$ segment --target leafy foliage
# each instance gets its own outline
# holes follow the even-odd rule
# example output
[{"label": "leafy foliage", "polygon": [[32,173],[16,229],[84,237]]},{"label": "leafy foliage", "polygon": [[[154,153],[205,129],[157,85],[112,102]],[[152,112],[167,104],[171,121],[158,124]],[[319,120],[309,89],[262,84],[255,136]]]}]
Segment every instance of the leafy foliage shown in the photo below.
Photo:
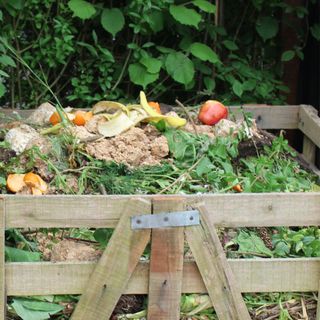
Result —
[{"label": "leafy foliage", "polygon": [[[285,102],[283,94],[287,89],[281,82],[282,65],[296,56],[303,59],[302,51],[308,34],[319,40],[319,24],[310,25],[310,30],[295,30],[286,17],[287,13],[296,15],[300,19],[308,19],[307,8],[291,6],[284,1],[250,0],[245,5],[240,1],[227,1],[223,15],[224,25],[218,24],[216,5],[210,1],[204,0],[185,1],[163,0],[140,0],[120,1],[110,6],[106,3],[97,3],[87,0],[74,0],[52,1],[28,0],[24,1],[2,1],[0,5],[0,37],[8,41],[37,74],[43,75],[48,84],[65,104],[71,101],[76,105],[87,105],[99,100],[110,100],[122,98],[129,100],[135,99],[141,87],[149,91],[153,98],[171,103],[177,95],[193,104],[212,96],[227,103],[257,102],[276,104]],[[42,101],[51,99],[51,94],[32,78],[24,65],[12,59],[9,52],[0,43],[0,103],[25,108],[35,107]],[[297,43],[284,53],[279,49],[281,41],[280,25],[287,25],[298,34]]]}]

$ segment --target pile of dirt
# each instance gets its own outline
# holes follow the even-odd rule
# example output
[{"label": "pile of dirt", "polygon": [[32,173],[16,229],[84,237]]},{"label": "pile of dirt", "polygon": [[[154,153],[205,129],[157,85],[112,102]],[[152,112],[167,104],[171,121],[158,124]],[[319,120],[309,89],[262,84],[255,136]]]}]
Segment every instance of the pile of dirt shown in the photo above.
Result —
[{"label": "pile of dirt", "polygon": [[163,159],[169,155],[169,148],[167,139],[150,126],[146,126],[144,129],[136,127],[134,127],[123,133],[113,138],[107,139],[101,139],[97,141],[86,144],[86,152],[90,155],[100,160],[113,161],[126,164],[130,167],[136,167],[144,165],[158,165]]}]

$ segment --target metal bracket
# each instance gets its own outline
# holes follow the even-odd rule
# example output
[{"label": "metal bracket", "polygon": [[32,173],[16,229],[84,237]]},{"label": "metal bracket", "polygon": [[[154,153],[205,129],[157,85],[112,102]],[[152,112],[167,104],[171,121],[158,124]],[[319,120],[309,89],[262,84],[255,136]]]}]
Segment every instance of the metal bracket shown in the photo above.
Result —
[{"label": "metal bracket", "polygon": [[138,229],[161,228],[178,227],[186,226],[200,225],[199,210],[193,210],[191,211],[173,212],[167,213],[151,214],[135,216],[131,217],[131,227],[133,230]]}]

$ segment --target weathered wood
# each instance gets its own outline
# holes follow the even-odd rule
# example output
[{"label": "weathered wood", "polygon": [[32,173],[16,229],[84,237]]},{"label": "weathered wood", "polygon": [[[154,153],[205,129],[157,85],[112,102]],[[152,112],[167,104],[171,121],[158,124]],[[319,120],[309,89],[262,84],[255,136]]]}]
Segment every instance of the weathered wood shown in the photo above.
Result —
[{"label": "weathered wood", "polygon": [[250,316],[241,294],[238,284],[230,266],[227,261],[225,254],[214,226],[209,226],[207,222],[208,213],[203,205],[196,208],[199,209],[201,216],[201,225],[189,227],[185,229],[186,237],[208,292],[215,310],[220,320],[251,320]]},{"label": "weathered wood", "polygon": [[[296,129],[298,126],[298,113],[301,106],[297,105],[271,106],[269,105],[257,104],[242,105],[244,111],[252,113],[257,122],[258,127],[265,129]],[[34,110],[27,110],[5,109],[0,109],[0,113],[2,113],[8,116],[11,116],[13,112],[19,116],[24,119],[28,117]],[[230,111],[238,118],[242,118],[242,111],[240,106],[229,106]]]},{"label": "weathered wood", "polygon": [[320,281],[319,279],[318,292],[318,298],[317,307],[316,320],[320,320]]},{"label": "weathered wood", "polygon": [[[148,320],[180,320],[180,307],[182,283],[183,262],[184,250],[184,227],[178,228],[174,228],[152,229],[151,244],[150,269],[149,278],[148,307]],[[182,199],[178,197],[169,199],[165,197],[158,197],[153,200],[153,214],[166,212],[181,211],[185,209],[185,205]]]},{"label": "weathered wood", "polygon": [[136,199],[128,203],[112,236],[108,245],[97,264],[91,276],[71,318],[73,320],[104,320],[109,319],[116,304],[124,291],[131,276],[150,238],[150,230],[135,231],[131,229],[130,217],[133,215],[146,214],[151,212],[151,204],[145,200],[140,200]]},{"label": "weathered wood", "polygon": [[[315,163],[316,153],[316,145],[305,135],[304,134],[303,141],[303,151],[304,159],[310,163],[313,164]],[[319,135],[320,133],[320,128],[319,130]]]},{"label": "weathered wood", "polygon": [[299,122],[298,127],[319,149],[320,147],[320,119],[317,113],[316,109],[310,106],[302,106],[299,111]]},{"label": "weathered wood", "polygon": [[[214,194],[182,196],[187,205],[191,205],[203,202],[210,213],[209,219],[211,224],[226,227],[293,226],[320,225],[319,209],[320,205],[320,192],[316,193],[286,193],[236,194]],[[6,223],[6,228],[23,228],[27,226],[31,228],[61,227],[87,227],[114,228],[118,222],[120,215],[127,203],[130,199],[140,197],[150,200],[152,196],[64,196],[44,196],[40,197],[26,196],[4,196],[5,200],[7,216]],[[175,197],[168,195],[168,199]]]},{"label": "weathered wood", "polygon": [[[296,129],[298,126],[298,115],[300,106],[296,105],[280,106],[260,105],[244,105],[242,109],[246,112],[250,112],[256,120],[257,126],[262,129]],[[240,106],[230,106],[229,109],[232,113],[234,113],[237,119],[242,118],[242,112]]]},{"label": "weathered wood", "polygon": [[[245,293],[250,292],[313,292],[318,290],[318,281],[320,277],[320,258],[311,258],[265,259],[260,258],[256,259],[227,259],[239,284],[241,291]],[[10,263],[6,264],[6,274],[7,294],[11,296],[43,295],[62,294],[81,294],[87,285],[88,279],[96,264],[92,262],[41,262],[39,263]],[[205,293],[206,289],[204,285],[195,262],[191,261],[184,261],[183,274],[182,293]],[[144,262],[140,262],[132,275],[124,292],[126,294],[148,294],[149,263]]]},{"label": "weathered wood", "polygon": [[6,283],[5,264],[5,211],[4,202],[3,198],[0,198],[0,319],[5,319],[6,317]]}]

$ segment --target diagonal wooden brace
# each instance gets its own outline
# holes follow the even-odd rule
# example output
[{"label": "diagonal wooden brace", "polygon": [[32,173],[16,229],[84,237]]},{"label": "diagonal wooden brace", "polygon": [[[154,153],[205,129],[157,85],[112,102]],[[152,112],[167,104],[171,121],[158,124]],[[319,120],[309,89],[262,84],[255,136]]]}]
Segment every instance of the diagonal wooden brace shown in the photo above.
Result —
[{"label": "diagonal wooden brace", "polygon": [[207,222],[208,213],[205,206],[201,205],[196,208],[200,211],[201,224],[198,226],[193,226],[185,229],[186,237],[207,290],[215,310],[220,320],[251,320],[250,316],[232,272],[230,265],[228,263],[217,233],[214,227]]},{"label": "diagonal wooden brace", "polygon": [[140,214],[146,214],[151,212],[151,201],[135,199],[129,199],[124,211],[107,247],[102,255],[89,279],[88,283],[71,317],[72,320],[105,320],[109,319],[131,276],[144,250],[150,239],[150,229],[135,231],[130,228],[130,216]]}]

